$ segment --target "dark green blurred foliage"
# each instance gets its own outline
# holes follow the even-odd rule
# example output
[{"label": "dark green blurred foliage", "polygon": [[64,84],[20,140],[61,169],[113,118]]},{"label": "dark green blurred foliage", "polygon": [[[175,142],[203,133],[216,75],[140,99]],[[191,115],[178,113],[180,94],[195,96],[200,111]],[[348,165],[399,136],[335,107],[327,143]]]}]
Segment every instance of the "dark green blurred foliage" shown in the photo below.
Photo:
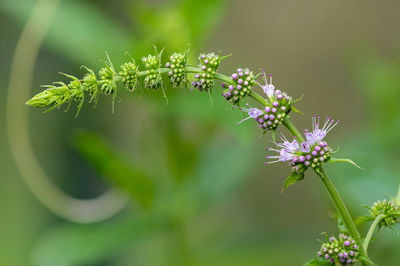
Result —
[{"label": "dark green blurred foliage", "polygon": [[144,206],[149,206],[152,202],[155,196],[154,183],[144,171],[138,166],[124,158],[120,158],[120,154],[112,149],[109,144],[106,144],[104,139],[102,139],[95,134],[83,133],[76,137],[75,146],[79,152],[86,160],[100,175],[110,179],[115,184],[128,191],[133,198],[138,201]]}]

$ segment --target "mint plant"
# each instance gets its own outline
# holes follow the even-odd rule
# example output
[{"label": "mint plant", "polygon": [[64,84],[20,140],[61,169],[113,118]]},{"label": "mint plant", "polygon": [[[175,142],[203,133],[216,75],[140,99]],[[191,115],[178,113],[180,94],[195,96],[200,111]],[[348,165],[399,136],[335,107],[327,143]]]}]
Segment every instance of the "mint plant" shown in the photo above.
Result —
[{"label": "mint plant", "polygon": [[[163,75],[173,87],[189,87],[200,92],[211,93],[216,81],[221,81],[222,95],[235,109],[248,115],[237,124],[251,119],[264,133],[271,130],[273,146],[267,148],[266,164],[285,162],[289,164],[291,172],[284,183],[283,190],[303,179],[307,170],[314,171],[325,187],[338,213],[338,219],[341,224],[338,237],[333,236],[329,237],[318,252],[316,258],[307,263],[307,265],[352,265],[357,262],[363,265],[369,265],[373,264],[368,255],[368,248],[376,228],[380,229],[386,227],[391,228],[400,222],[400,193],[392,200],[378,201],[369,207],[370,214],[363,217],[362,222],[372,222],[367,234],[363,237],[356,225],[345,204],[323,167],[325,163],[346,162],[358,166],[351,159],[334,157],[336,151],[329,146],[326,140],[327,134],[340,123],[328,116],[322,124],[320,116],[312,116],[312,130],[305,129],[302,135],[290,119],[291,111],[301,113],[294,106],[299,99],[295,100],[285,92],[275,88],[272,82],[272,74],[267,79],[267,74],[263,71],[257,74],[247,68],[239,68],[229,76],[218,72],[218,68],[222,61],[228,57],[217,53],[202,53],[199,57],[199,62],[197,66],[190,65],[187,61],[188,51],[182,53],[174,52],[166,63],[162,63],[163,49],[159,53],[155,47],[155,53],[142,58],[142,65],[138,65],[130,55],[129,61],[121,65],[119,70],[115,69],[108,55],[103,68],[96,74],[92,69],[85,67],[86,72],[81,79],[67,74],[62,74],[70,79],[69,83],[57,82],[51,85],[45,85],[45,90],[32,97],[26,104],[33,107],[48,108],[45,112],[65,106],[67,111],[73,102],[77,103],[76,115],[78,115],[85,101],[96,104],[101,95],[112,96],[112,111],[120,89],[124,88],[131,92],[135,92],[139,86],[153,90],[162,90],[164,96],[167,100]],[[276,141],[276,131],[281,126],[286,127],[292,136],[288,138],[282,134]],[[251,106],[246,101],[249,97],[256,101],[257,106]],[[263,96],[255,91],[256,85],[262,89]]]}]

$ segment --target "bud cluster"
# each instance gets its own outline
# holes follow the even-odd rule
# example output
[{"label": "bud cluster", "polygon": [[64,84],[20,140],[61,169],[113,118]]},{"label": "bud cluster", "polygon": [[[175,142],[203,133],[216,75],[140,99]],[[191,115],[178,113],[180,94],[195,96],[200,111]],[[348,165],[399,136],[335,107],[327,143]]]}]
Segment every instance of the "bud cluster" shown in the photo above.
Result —
[{"label": "bud cluster", "polygon": [[185,54],[177,53],[173,53],[170,57],[170,61],[166,63],[166,67],[170,69],[169,73],[168,74],[170,81],[174,88],[179,87],[185,84],[186,84],[187,79],[186,70],[186,66],[187,56],[185,52]]},{"label": "bud cluster", "polygon": [[146,74],[144,81],[144,85],[146,88],[153,89],[163,88],[163,83],[161,75],[159,71],[161,64],[161,57],[163,50],[159,53],[158,54],[156,50],[156,55],[149,55],[146,57],[142,57],[142,61],[146,69],[147,69]]},{"label": "bud cluster", "polygon": [[208,54],[202,54],[199,56],[201,73],[196,74],[192,83],[193,87],[198,90],[201,91],[210,91],[214,84],[214,80],[216,71],[221,61],[221,57],[218,55],[214,53],[210,53]]},{"label": "bud cluster", "polygon": [[273,94],[269,99],[268,105],[264,108],[264,112],[259,116],[255,119],[259,127],[265,131],[270,130],[276,129],[282,122],[287,116],[291,109],[292,103],[292,98],[284,92],[283,93],[279,90],[275,90]]},{"label": "bud cluster", "polygon": [[80,103],[78,107],[78,114],[82,106],[84,98],[84,94],[81,88],[80,82],[74,76],[69,76],[75,78],[69,83],[68,87],[64,82],[55,82],[58,86],[50,85],[42,86],[47,88],[47,89],[34,96],[34,97],[27,101],[28,105],[36,107],[50,107],[46,112],[62,106],[63,104],[68,103],[70,104],[72,100],[76,101]]},{"label": "bud cluster", "polygon": [[[314,146],[309,147],[309,152],[302,152],[297,155],[299,156],[294,156],[289,164],[295,166],[295,169],[300,166],[303,165],[306,167],[311,166],[312,168],[316,168],[320,167],[322,163],[327,162],[331,157],[331,155],[333,151],[328,145],[326,141],[320,141],[319,143]],[[308,151],[308,148],[304,149]],[[305,145],[303,142],[303,146]]]},{"label": "bud cluster", "polygon": [[100,92],[105,95],[107,95],[116,94],[117,90],[117,87],[115,79],[116,75],[117,75],[113,66],[110,60],[107,62],[105,62],[105,66],[104,67],[100,69],[99,74],[100,78],[99,82],[100,86]]},{"label": "bud cluster", "polygon": [[137,73],[138,69],[138,67],[133,60],[132,61],[124,63],[124,64],[120,66],[121,70],[118,74],[121,79],[121,81],[127,90],[131,91],[132,93],[135,89],[138,81]]},{"label": "bud cluster", "polygon": [[246,96],[251,87],[256,84],[254,73],[247,68],[243,69],[239,68],[236,72],[231,75],[232,81],[233,84],[228,85],[224,83],[220,84],[225,89],[222,94],[225,99],[234,104],[237,104],[242,99]]},{"label": "bud cluster", "polygon": [[359,255],[358,251],[359,247],[355,241],[351,237],[344,234],[340,234],[338,239],[333,236],[329,238],[327,242],[322,244],[320,249],[317,254],[324,262],[329,264],[333,264],[337,263],[343,265],[351,265],[356,262]]},{"label": "bud cluster", "polygon": [[96,76],[93,70],[85,67],[88,72],[88,73],[85,74],[81,82],[82,88],[83,91],[87,91],[91,98],[90,102],[91,101],[96,98],[97,98],[99,91],[99,84],[97,80]]},{"label": "bud cluster", "polygon": [[374,219],[380,215],[381,213],[383,216],[383,218],[379,224],[380,227],[384,226],[389,227],[395,225],[400,222],[400,206],[397,202],[390,200],[385,200],[387,199],[383,200],[379,200],[374,203],[369,209],[370,209],[370,214]]}]

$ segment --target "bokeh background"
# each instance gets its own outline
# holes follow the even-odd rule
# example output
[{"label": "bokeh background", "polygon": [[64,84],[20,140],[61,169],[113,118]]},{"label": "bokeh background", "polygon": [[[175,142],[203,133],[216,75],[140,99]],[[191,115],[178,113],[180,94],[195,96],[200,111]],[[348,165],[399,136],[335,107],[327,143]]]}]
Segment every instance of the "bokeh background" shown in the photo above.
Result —
[{"label": "bokeh background", "polygon": [[[110,98],[102,97],[96,109],[86,103],[78,118],[74,118],[74,108],[66,113],[60,110],[43,115],[41,111],[26,107],[23,100],[13,109],[29,113],[29,135],[36,158],[50,180],[71,196],[83,199],[95,198],[113,186],[129,194],[131,199],[120,212],[103,221],[81,224],[61,218],[42,204],[23,181],[17,167],[8,135],[9,127],[23,123],[17,114],[9,114],[8,125],[5,117],[12,60],[21,33],[35,5],[40,2],[50,5],[55,1],[14,0],[0,0],[0,85],[0,240],[0,265],[68,266],[72,265],[109,266],[147,265],[300,265],[315,256],[322,232],[337,233],[337,226],[333,206],[315,175],[308,171],[306,179],[280,194],[284,179],[290,172],[286,165],[264,165],[265,148],[270,136],[259,131],[251,120],[236,127],[235,123],[244,116],[219,97],[219,87],[214,88],[212,105],[208,95],[167,87],[168,106],[160,93],[139,90],[133,93],[122,91],[112,115]],[[197,53],[221,50],[223,54],[234,54],[220,65],[221,72],[229,74],[241,65],[257,70],[264,68],[274,75],[274,84],[294,97],[305,96],[297,106],[305,115],[291,114],[299,128],[311,127],[311,115],[331,115],[342,123],[329,134],[328,141],[338,152],[338,157],[350,157],[366,169],[360,170],[349,165],[329,165],[327,170],[355,216],[367,214],[367,210],[361,206],[396,193],[400,178],[400,107],[400,65],[399,2],[394,0],[380,2],[369,0],[339,1],[190,0],[186,1],[65,0],[59,2],[35,61],[32,84],[27,88],[30,96],[40,91],[40,85],[66,79],[57,72],[82,76],[81,64],[99,70],[107,50],[116,67],[127,59],[123,51],[128,51],[139,61],[141,57],[153,52],[153,44],[166,48],[165,54],[190,48],[190,62],[196,64]],[[371,247],[370,257],[381,265],[400,265],[400,240],[397,233],[384,229]],[[42,25],[38,24],[29,34],[34,40]],[[39,17],[46,18],[50,9],[42,8]],[[27,74],[17,69],[17,77],[23,81]],[[35,175],[23,177],[35,184]],[[28,50],[31,44],[27,42],[20,45]],[[107,212],[108,205],[98,210]],[[26,148],[21,141],[20,152]],[[29,162],[19,161],[20,166]]]}]

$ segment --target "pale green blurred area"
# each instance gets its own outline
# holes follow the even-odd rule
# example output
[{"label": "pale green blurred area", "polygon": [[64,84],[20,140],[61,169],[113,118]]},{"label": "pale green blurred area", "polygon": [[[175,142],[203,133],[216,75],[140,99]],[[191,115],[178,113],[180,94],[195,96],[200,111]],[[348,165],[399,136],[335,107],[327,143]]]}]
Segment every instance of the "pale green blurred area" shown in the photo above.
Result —
[{"label": "pale green blurred area", "polygon": [[[114,114],[111,113],[111,100],[103,96],[96,110],[86,103],[78,118],[74,119],[73,109],[67,113],[56,110],[44,116],[40,110],[30,109],[30,133],[37,157],[52,180],[65,191],[77,197],[92,198],[103,192],[111,184],[95,171],[96,165],[90,154],[97,147],[79,144],[79,140],[96,140],[95,134],[129,164],[144,168],[156,185],[156,210],[143,209],[135,197],[123,212],[107,221],[91,225],[76,225],[58,218],[41,205],[22,181],[11,156],[4,126],[0,127],[0,265],[52,265],[118,265],[219,265],[300,265],[315,256],[322,232],[337,233],[336,221],[330,217],[334,209],[314,174],[307,173],[304,181],[281,193],[282,184],[290,169],[285,165],[264,166],[265,149],[270,137],[257,130],[252,121],[236,126],[242,116],[219,97],[219,88],[215,86],[211,105],[208,95],[167,87],[169,105],[165,103],[161,93],[140,90],[136,93],[122,92]],[[106,49],[117,67],[125,60],[124,51],[129,51],[137,60],[153,51],[152,44],[166,48],[166,55],[176,50],[183,51],[191,44],[191,61],[195,65],[196,53],[221,50],[223,54],[234,54],[222,63],[220,72],[229,74],[238,67],[263,68],[274,75],[274,84],[296,98],[304,94],[304,98],[297,106],[305,115],[292,114],[292,118],[299,128],[311,126],[311,115],[331,115],[342,122],[328,137],[329,144],[338,150],[337,157],[350,157],[366,169],[360,170],[347,165],[330,165],[328,170],[354,215],[365,215],[367,210],[359,206],[395,194],[400,181],[399,154],[400,118],[400,65],[399,2],[393,0],[381,2],[360,0],[354,1],[213,1],[209,0],[165,1],[81,0],[62,3],[46,37],[35,68],[32,95],[40,91],[40,85],[62,80],[59,71],[81,76],[79,68],[82,64],[98,69]],[[1,0],[0,5],[0,69],[0,115],[0,123],[4,125],[5,99],[12,57],[18,37],[35,1]],[[400,237],[385,229],[371,245],[370,257],[380,265],[400,265]],[[185,237],[165,220],[164,213],[175,215],[184,221]],[[127,180],[118,180],[127,191],[132,184]],[[78,132],[91,131],[83,137]],[[21,108],[29,108],[21,102]]]}]

